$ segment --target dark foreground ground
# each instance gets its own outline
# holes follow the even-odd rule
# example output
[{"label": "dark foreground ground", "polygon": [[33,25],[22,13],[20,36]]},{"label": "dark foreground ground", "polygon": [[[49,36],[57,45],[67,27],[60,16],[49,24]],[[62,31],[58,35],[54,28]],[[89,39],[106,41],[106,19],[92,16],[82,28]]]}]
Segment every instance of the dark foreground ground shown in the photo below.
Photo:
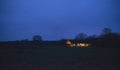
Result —
[{"label": "dark foreground ground", "polygon": [[33,47],[0,47],[0,70],[120,70],[120,48],[65,48],[65,46],[61,48],[62,47],[50,47],[52,46],[46,47],[42,47],[37,46]]}]

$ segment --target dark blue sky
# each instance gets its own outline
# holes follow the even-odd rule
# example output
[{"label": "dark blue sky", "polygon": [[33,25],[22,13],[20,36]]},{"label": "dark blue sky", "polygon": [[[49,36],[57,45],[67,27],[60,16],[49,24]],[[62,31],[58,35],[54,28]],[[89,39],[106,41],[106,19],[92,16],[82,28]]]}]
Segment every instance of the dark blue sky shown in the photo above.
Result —
[{"label": "dark blue sky", "polygon": [[31,37],[34,35],[41,35],[44,41],[45,40],[58,40],[62,38],[66,38],[71,39],[69,38],[74,38],[77,34],[82,32],[87,34],[90,35],[96,34],[100,34],[101,30],[105,27],[107,27],[111,28],[114,32],[119,32],[120,34],[120,17],[119,0],[1,0],[0,14],[1,18],[0,23],[0,41],[16,40],[29,39],[29,40],[33,38]]}]

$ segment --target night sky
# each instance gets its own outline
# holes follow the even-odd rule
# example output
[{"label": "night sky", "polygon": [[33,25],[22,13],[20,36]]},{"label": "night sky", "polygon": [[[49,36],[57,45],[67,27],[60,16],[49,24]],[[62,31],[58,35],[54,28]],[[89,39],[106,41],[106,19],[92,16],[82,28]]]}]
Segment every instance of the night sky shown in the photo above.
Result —
[{"label": "night sky", "polygon": [[34,35],[41,35],[44,41],[45,40],[59,40],[63,38],[69,39],[74,38],[77,34],[82,32],[87,34],[88,35],[95,35],[93,34],[99,35],[104,27],[112,28],[113,32],[119,32],[120,34],[120,8],[119,10],[120,4],[119,6],[120,1],[118,0],[1,0],[0,3],[0,41],[9,41],[27,39],[31,40],[33,36]]}]

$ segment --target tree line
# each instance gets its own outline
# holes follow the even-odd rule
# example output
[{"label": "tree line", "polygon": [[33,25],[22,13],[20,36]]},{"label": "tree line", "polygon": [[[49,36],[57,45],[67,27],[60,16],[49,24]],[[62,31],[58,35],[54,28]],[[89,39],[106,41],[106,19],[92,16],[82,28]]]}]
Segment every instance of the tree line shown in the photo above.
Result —
[{"label": "tree line", "polygon": [[[84,33],[80,33],[76,35],[73,39],[70,39],[70,40],[74,41],[87,42],[92,44],[92,46],[97,47],[120,47],[120,34],[112,31],[112,29],[108,28],[104,28],[101,32],[101,34],[100,35],[96,35],[86,36],[88,35]],[[40,35],[37,35],[33,36],[33,41],[42,41],[42,37]],[[69,39],[60,39],[62,40],[58,40],[60,41],[64,41],[64,45],[65,43],[65,41]]]},{"label": "tree line", "polygon": [[92,44],[93,46],[98,47],[120,47],[120,34],[119,33],[111,32],[113,31],[109,28],[105,28],[101,31],[103,32],[99,35],[97,35],[87,36],[86,34],[82,33],[78,34],[75,38],[74,40],[77,40],[86,41]]},{"label": "tree line", "polygon": [[[86,42],[92,44],[92,47],[120,47],[120,34],[119,33],[111,32],[113,31],[109,28],[104,28],[101,33],[100,35],[96,35],[86,36],[88,35],[84,33],[80,33],[76,35],[73,39],[70,39],[69,40],[77,42]],[[13,46],[20,45],[31,46],[29,45],[33,46],[38,45],[38,46],[49,45],[60,45],[58,46],[62,45],[66,45],[66,43],[65,43],[68,39],[63,39],[56,41],[46,41],[42,40],[42,36],[38,35],[34,35],[31,41],[27,39],[20,41],[16,41],[12,42],[10,41],[5,43],[1,42],[0,41],[0,45],[4,45],[8,46],[9,45]]]}]

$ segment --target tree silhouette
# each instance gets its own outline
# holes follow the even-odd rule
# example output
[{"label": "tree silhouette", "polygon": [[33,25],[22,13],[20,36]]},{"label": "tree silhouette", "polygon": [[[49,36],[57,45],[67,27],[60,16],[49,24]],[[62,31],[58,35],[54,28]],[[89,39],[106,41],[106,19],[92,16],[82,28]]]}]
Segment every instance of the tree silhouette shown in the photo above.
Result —
[{"label": "tree silhouette", "polygon": [[109,28],[104,28],[102,31],[102,35],[106,35],[112,33],[112,30]]},{"label": "tree silhouette", "polygon": [[42,37],[39,35],[34,35],[33,37],[33,41],[42,41]]},{"label": "tree silhouette", "polygon": [[87,35],[83,33],[78,33],[80,34],[76,35],[75,40],[84,40],[87,36]]}]

